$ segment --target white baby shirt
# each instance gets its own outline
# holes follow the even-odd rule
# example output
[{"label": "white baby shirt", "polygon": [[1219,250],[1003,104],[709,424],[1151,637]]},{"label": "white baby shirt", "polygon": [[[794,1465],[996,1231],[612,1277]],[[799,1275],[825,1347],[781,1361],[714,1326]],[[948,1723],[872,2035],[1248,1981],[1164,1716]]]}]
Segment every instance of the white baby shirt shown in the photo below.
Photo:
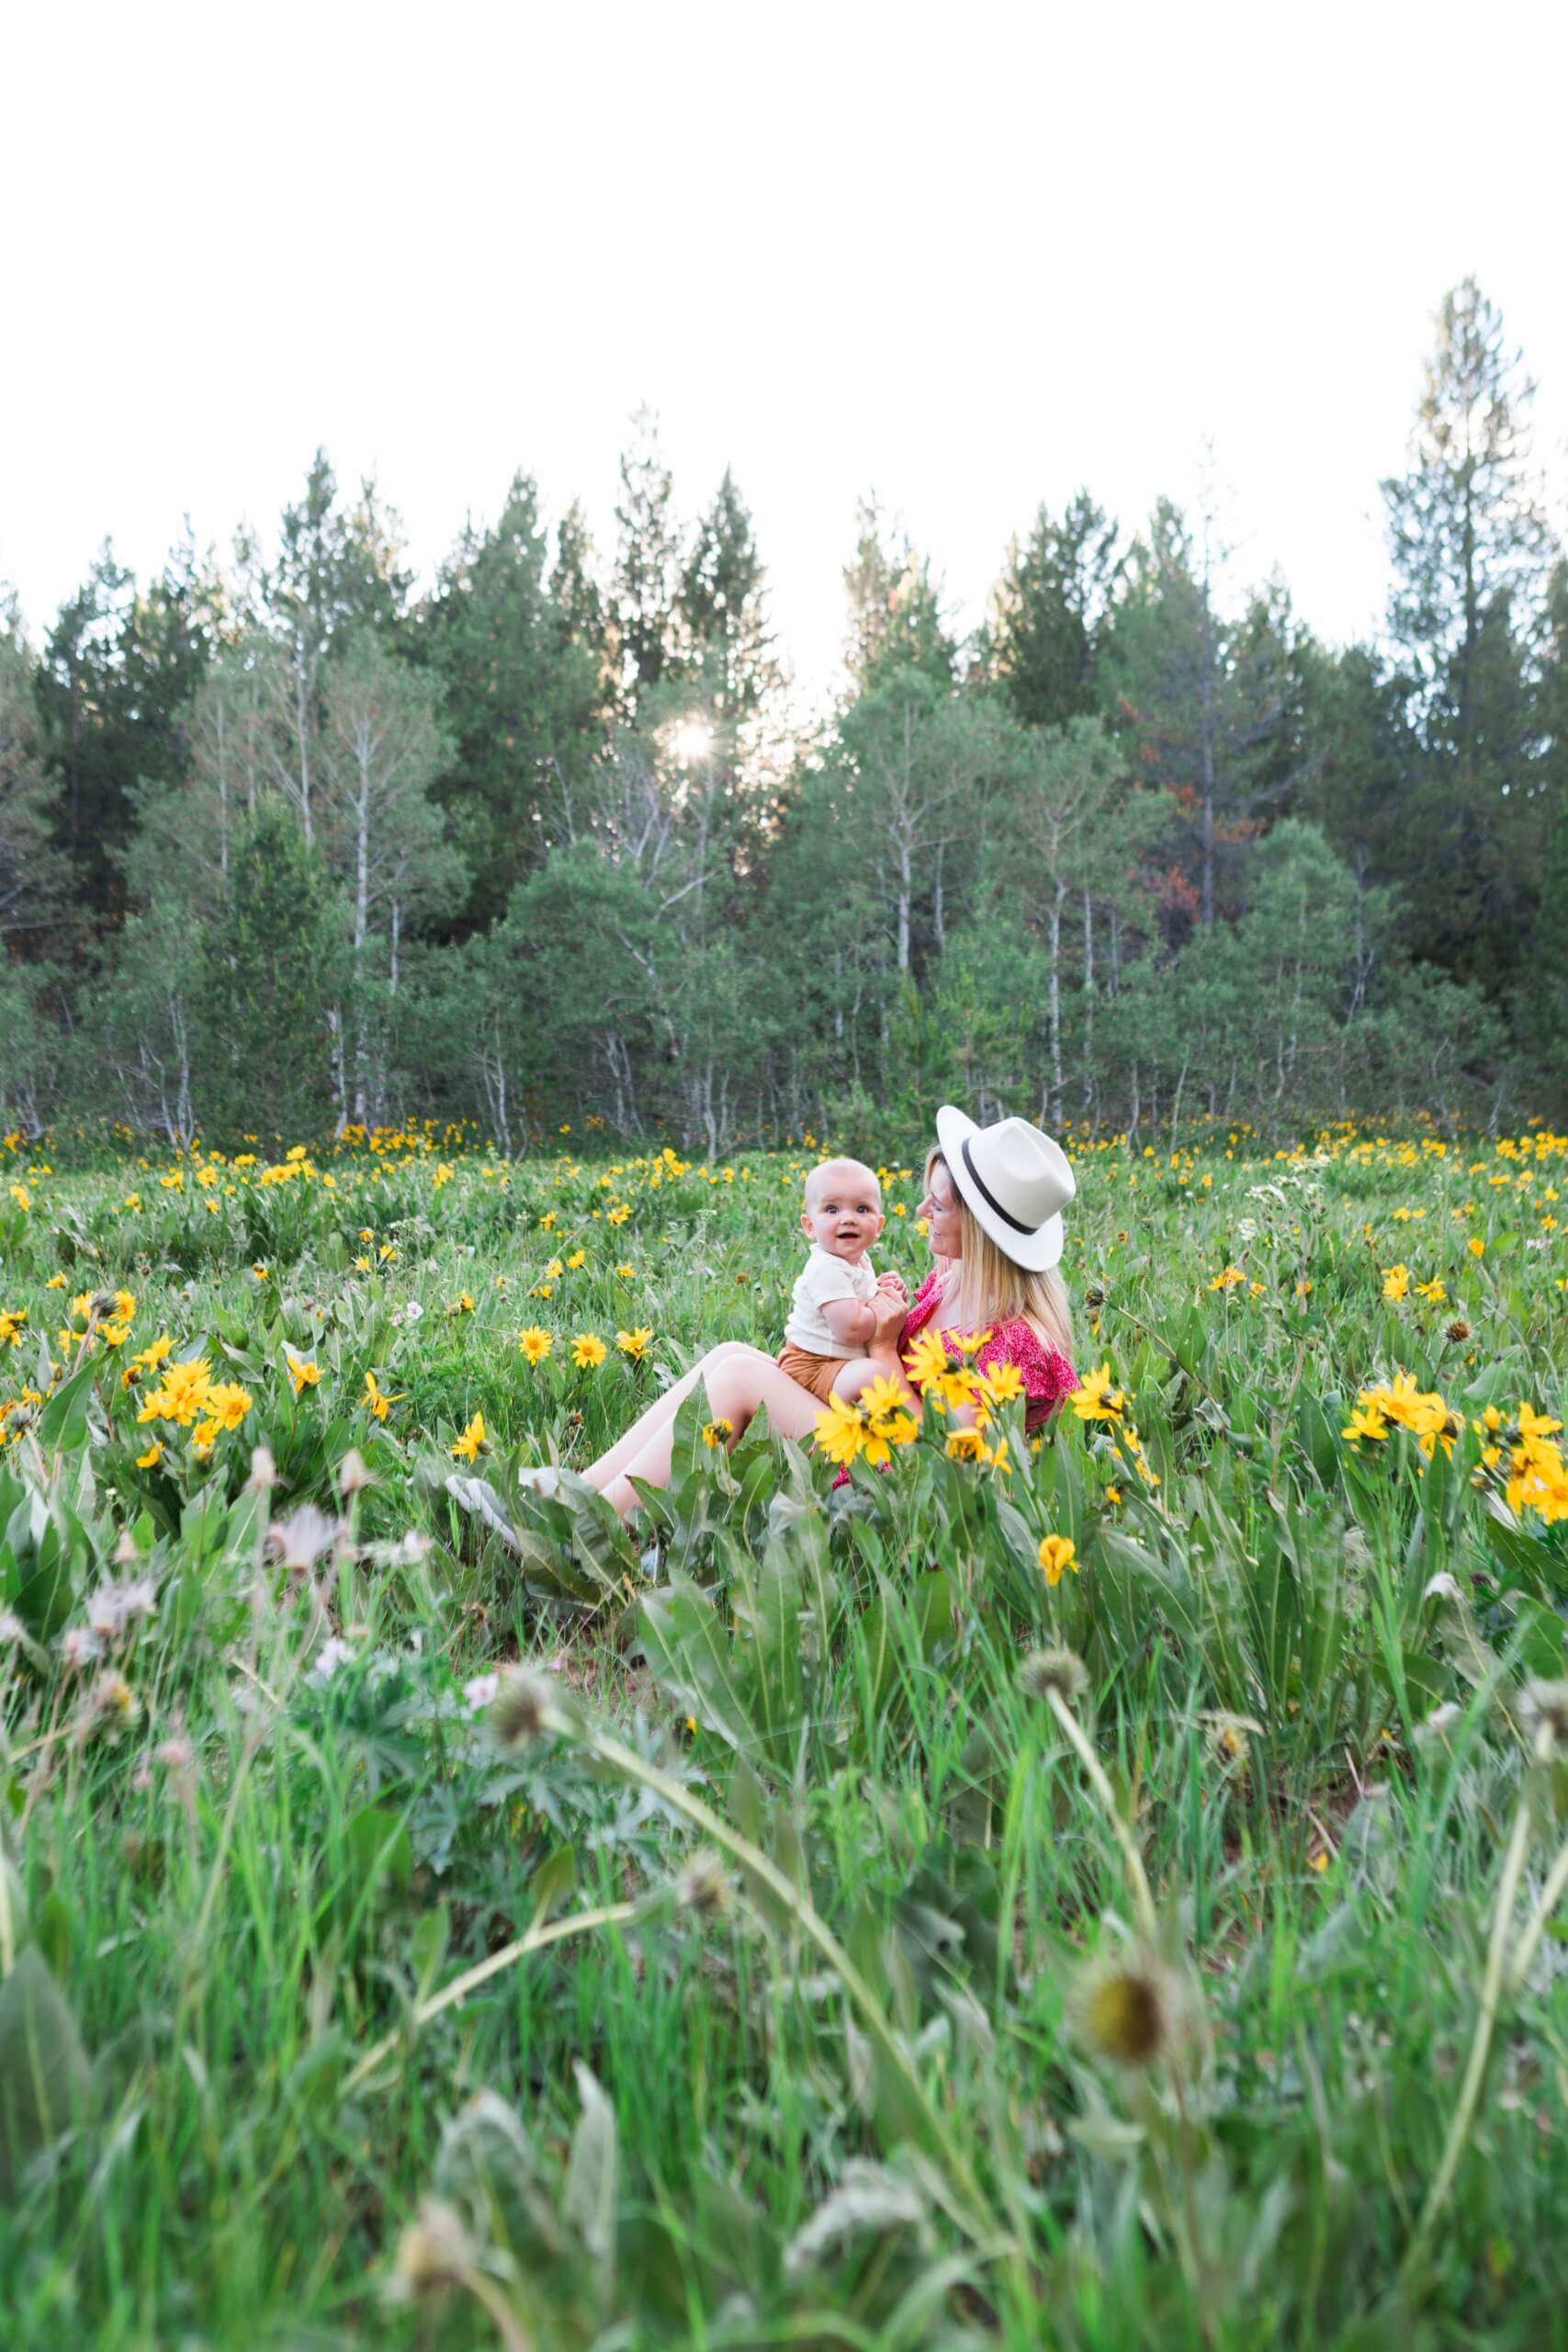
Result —
[{"label": "white baby shirt", "polygon": [[867,1257],[853,1265],[813,1244],[804,1269],[794,1286],[791,1314],[785,1327],[785,1342],[815,1355],[838,1359],[843,1355],[845,1344],[835,1337],[820,1310],[825,1301],[852,1298],[865,1303],[874,1298],[877,1277]]}]

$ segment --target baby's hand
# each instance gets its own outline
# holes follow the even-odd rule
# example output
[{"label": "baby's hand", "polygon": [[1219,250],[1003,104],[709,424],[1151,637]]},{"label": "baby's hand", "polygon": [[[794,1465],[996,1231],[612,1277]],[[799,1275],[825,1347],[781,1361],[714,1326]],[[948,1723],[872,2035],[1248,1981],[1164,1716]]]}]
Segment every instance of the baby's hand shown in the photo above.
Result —
[{"label": "baby's hand", "polygon": [[901,1276],[896,1272],[889,1270],[883,1272],[877,1279],[876,1287],[878,1291],[897,1298],[907,1304],[908,1295],[907,1287]]}]

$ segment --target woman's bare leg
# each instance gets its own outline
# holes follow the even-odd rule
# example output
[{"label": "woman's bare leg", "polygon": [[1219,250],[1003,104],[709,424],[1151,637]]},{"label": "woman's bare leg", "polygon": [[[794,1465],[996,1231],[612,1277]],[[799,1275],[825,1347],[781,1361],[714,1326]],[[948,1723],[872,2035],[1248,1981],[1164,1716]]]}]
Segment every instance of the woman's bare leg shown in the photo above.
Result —
[{"label": "woman's bare leg", "polygon": [[[809,1435],[822,1408],[818,1401],[761,1351],[737,1342],[712,1351],[702,1366],[714,1415],[732,1423],[731,1447],[761,1408],[766,1408],[772,1428],[780,1434],[797,1439]],[[624,1520],[640,1506],[630,1479],[634,1476],[659,1487],[667,1486],[671,1475],[674,1416],[672,1412],[645,1433],[638,1450],[606,1475],[604,1466],[613,1457],[592,1466],[590,1477]],[[687,1375],[687,1394],[694,1376]]]},{"label": "woman's bare leg", "polygon": [[652,1402],[615,1444],[580,1473],[587,1482],[602,1491],[627,1466],[656,1433],[673,1422],[682,1404],[704,1377],[710,1380],[716,1365],[729,1350],[744,1343],[726,1342],[709,1351],[699,1363]]}]

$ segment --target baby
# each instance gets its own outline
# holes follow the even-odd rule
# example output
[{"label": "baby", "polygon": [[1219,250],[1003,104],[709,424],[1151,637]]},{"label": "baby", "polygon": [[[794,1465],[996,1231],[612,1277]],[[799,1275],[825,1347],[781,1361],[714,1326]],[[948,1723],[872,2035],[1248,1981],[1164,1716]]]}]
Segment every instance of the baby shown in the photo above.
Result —
[{"label": "baby", "polygon": [[887,1362],[872,1362],[867,1351],[878,1338],[897,1333],[908,1306],[907,1287],[895,1272],[876,1276],[865,1255],[884,1225],[880,1184],[873,1170],[854,1159],[838,1159],[819,1163],[807,1178],[801,1225],[812,1244],[805,1269],[796,1281],[778,1365],[825,1405],[832,1395],[852,1401],[873,1378],[888,1371]]}]

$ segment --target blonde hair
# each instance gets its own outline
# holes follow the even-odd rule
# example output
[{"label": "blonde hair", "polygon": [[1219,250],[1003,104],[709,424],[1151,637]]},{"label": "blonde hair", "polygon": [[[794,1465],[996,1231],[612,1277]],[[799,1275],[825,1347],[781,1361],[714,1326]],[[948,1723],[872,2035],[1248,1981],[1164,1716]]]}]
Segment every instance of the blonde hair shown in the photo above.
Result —
[{"label": "blonde hair", "polygon": [[942,1293],[944,1309],[957,1327],[975,1331],[1021,1316],[1035,1325],[1065,1357],[1072,1359],[1072,1316],[1060,1270],[1030,1271],[1011,1261],[978,1223],[954,1180],[944,1154],[938,1147],[927,1156],[924,1182],[929,1193],[933,1173],[939,1167],[948,1173],[962,1236],[962,1255],[948,1262]]}]

